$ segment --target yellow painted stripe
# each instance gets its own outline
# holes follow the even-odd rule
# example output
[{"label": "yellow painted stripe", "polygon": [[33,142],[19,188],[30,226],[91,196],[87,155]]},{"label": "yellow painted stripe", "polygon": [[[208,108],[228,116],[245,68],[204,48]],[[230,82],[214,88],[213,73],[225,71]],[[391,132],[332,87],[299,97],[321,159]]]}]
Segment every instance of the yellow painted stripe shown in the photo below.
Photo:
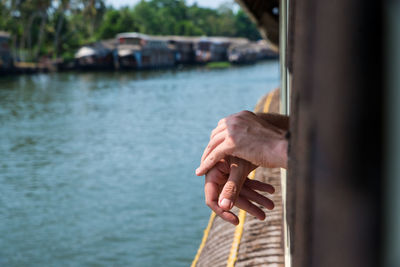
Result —
[{"label": "yellow painted stripe", "polygon": [[[239,221],[240,219],[239,225],[237,225],[235,230],[234,237],[231,247],[229,256],[227,262],[227,267],[234,267],[236,260],[237,262],[237,257],[239,249],[239,247],[244,228],[244,224],[246,216],[246,212],[244,210],[240,210],[239,213]],[[274,92],[270,92],[272,93],[269,93],[265,102],[263,112],[266,113],[268,112],[273,98]],[[248,176],[250,179],[254,179],[255,175],[255,170]]]},{"label": "yellow painted stripe", "polygon": [[[231,247],[230,252],[227,263],[227,267],[233,267],[236,261],[240,243],[244,228],[244,224],[246,216],[246,211],[242,210],[240,210],[238,215],[239,219],[239,223],[236,227],[233,240]],[[255,170],[250,173],[248,177],[253,180],[255,176]]]},{"label": "yellow painted stripe", "polygon": [[269,112],[269,108],[272,101],[274,95],[274,91],[272,92],[270,92],[267,96],[264,106],[263,111],[265,113]]},{"label": "yellow painted stripe", "polygon": [[203,236],[202,241],[199,247],[196,255],[191,265],[191,267],[195,267],[197,263],[201,253],[204,247],[206,242],[211,228],[216,215],[213,211],[210,216],[208,224],[204,232]]},{"label": "yellow painted stripe", "polygon": [[[233,241],[227,263],[227,267],[233,267],[237,259],[237,255],[241,239],[243,233],[244,223],[246,217],[246,213],[244,210],[240,210],[238,215],[240,222],[236,227]],[[203,249],[208,238],[209,233],[216,215],[213,211],[210,216],[208,224],[204,232],[202,240],[195,257],[190,267],[195,267],[199,259],[201,253]],[[274,92],[269,93],[265,102],[263,112],[268,112],[274,93]],[[255,170],[248,175],[249,179],[254,179],[255,175]]]}]

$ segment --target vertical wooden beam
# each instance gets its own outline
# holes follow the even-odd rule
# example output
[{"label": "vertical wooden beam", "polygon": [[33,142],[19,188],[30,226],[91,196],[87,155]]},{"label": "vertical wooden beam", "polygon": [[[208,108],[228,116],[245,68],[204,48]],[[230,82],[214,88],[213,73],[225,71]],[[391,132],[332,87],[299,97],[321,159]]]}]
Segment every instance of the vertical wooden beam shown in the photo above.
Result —
[{"label": "vertical wooden beam", "polygon": [[382,160],[382,118],[383,96],[381,30],[381,2],[354,0],[304,0],[296,3],[293,57],[293,79],[291,103],[291,140],[289,156],[288,199],[288,215],[292,237],[292,262],[294,267],[336,267],[379,266],[381,208]]},{"label": "vertical wooden beam", "polygon": [[381,262],[387,267],[400,266],[400,206],[400,166],[399,162],[400,156],[400,92],[400,78],[399,74],[400,68],[400,2],[395,0],[389,0],[385,8],[385,22],[386,34],[385,39],[386,43],[385,48],[385,55],[387,72],[386,73],[388,93],[386,97],[386,136],[386,152],[388,156],[386,161],[387,179],[385,186],[385,233],[384,260]]}]

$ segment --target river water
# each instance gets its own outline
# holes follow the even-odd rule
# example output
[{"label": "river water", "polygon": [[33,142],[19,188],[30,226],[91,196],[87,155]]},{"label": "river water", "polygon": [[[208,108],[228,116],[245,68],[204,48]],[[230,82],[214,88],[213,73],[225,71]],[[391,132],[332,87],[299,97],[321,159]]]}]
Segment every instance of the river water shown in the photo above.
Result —
[{"label": "river water", "polygon": [[194,176],[194,172],[211,131],[221,117],[245,109],[252,110],[260,97],[277,86],[279,73],[278,62],[271,61],[254,65],[220,70],[209,70],[202,68],[163,71],[139,72],[65,73],[7,77],[0,78],[0,266],[189,266],[196,252],[210,213],[203,200],[203,178]]}]

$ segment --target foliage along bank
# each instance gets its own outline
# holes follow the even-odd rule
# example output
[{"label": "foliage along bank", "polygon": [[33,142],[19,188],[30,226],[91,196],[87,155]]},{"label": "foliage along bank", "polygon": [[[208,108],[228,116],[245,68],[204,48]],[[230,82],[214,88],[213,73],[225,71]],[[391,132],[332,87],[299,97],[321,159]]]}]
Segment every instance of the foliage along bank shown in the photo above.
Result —
[{"label": "foliage along bank", "polygon": [[11,47],[15,60],[38,62],[42,57],[72,59],[75,51],[81,46],[87,43],[114,37],[117,33],[137,31],[145,34],[199,36],[205,35],[210,36],[245,37],[251,40],[258,40],[260,36],[256,28],[242,10],[234,12],[232,6],[225,4],[216,9],[205,8],[197,6],[197,4],[189,5],[183,0],[159,0],[141,1],[136,6],[117,9],[105,5],[105,0],[43,0],[29,1],[5,0],[0,2],[0,30],[9,32],[11,36]]}]

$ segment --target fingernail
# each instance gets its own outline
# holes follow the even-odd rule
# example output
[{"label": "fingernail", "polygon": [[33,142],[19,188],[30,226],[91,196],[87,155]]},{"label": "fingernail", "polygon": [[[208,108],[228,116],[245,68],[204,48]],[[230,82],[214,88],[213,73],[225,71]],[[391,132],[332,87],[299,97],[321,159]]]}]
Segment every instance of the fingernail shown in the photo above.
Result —
[{"label": "fingernail", "polygon": [[196,175],[199,175],[200,171],[200,168],[197,168],[195,171]]},{"label": "fingernail", "polygon": [[232,208],[233,204],[229,199],[222,199],[220,203],[220,206],[224,209],[230,210]]}]

